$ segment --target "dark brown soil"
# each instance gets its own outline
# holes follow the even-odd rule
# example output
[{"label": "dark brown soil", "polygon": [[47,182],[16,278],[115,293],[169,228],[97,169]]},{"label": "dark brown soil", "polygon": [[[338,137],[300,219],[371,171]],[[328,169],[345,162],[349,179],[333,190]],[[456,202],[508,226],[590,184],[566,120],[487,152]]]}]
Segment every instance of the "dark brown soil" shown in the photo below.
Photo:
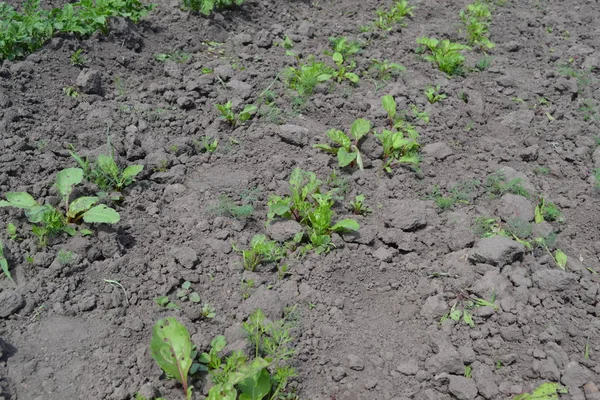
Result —
[{"label": "dark brown soil", "polygon": [[[67,149],[70,143],[85,156],[106,152],[107,125],[121,164],[144,163],[145,169],[117,207],[123,220],[115,226],[93,226],[93,237],[58,237],[40,249],[21,210],[0,209],[0,233],[15,282],[0,280],[0,358],[0,399],[130,399],[144,386],[169,399],[181,398],[180,389],[164,378],[148,352],[153,322],[172,314],[187,326],[198,349],[206,349],[214,336],[224,334],[233,348],[243,346],[242,322],[254,308],[262,308],[271,318],[281,317],[284,307],[297,305],[296,360],[299,375],[290,385],[302,399],[509,399],[546,381],[560,381],[570,389],[565,399],[598,399],[594,384],[600,384],[600,289],[600,199],[592,171],[600,167],[599,130],[600,5],[599,1],[551,0],[508,1],[493,10],[491,67],[450,79],[414,53],[418,36],[464,40],[458,32],[458,13],[467,1],[414,0],[415,16],[388,34],[361,31],[359,27],[373,21],[375,8],[390,6],[381,1],[281,1],[247,0],[243,7],[204,18],[181,10],[177,1],[159,1],[155,10],[138,26],[116,22],[107,38],[99,34],[84,40],[66,36],[56,38],[27,59],[0,65],[0,192],[27,190],[35,197],[55,204],[54,178],[58,170],[76,166]],[[331,156],[313,148],[331,128],[346,129],[359,116],[370,120],[380,130],[386,123],[380,100],[391,93],[403,109],[413,103],[430,114],[429,124],[417,122],[424,154],[419,172],[400,167],[388,175],[365,148],[366,170],[337,170],[349,189],[336,209],[338,216],[348,215],[347,204],[362,192],[374,213],[360,218],[360,235],[335,238],[338,247],[328,254],[289,260],[291,275],[281,280],[273,269],[262,267],[256,272],[244,271],[231,242],[244,247],[256,233],[265,233],[266,201],[270,195],[285,193],[290,172],[297,166],[327,180],[336,166]],[[554,203],[564,212],[564,223],[543,224],[543,230],[558,232],[556,246],[569,255],[566,271],[559,270],[547,252],[527,250],[505,264],[472,256],[498,248],[473,234],[475,219],[481,215],[509,219],[515,198],[491,198],[485,187],[486,178],[503,167],[507,177],[515,172],[532,195],[524,206],[533,209],[539,195]],[[346,84],[322,87],[302,105],[277,78],[279,71],[295,62],[278,44],[287,33],[295,42],[294,52],[324,60],[329,36],[348,36],[368,44],[356,58],[361,75],[373,58],[401,63],[407,71],[385,83],[364,77],[356,87]],[[235,129],[220,120],[214,105],[232,100],[236,107],[257,102],[266,88],[275,92],[275,106]],[[197,305],[183,304],[183,310],[167,310],[154,304],[155,297],[173,294],[185,280],[218,312],[213,320],[200,319]],[[69,63],[69,56],[79,48],[85,49],[86,67],[101,72],[102,91],[74,99],[62,94],[63,87],[73,85],[82,69]],[[498,310],[488,307],[474,309],[474,327],[441,318],[466,293],[488,300],[495,294]],[[227,194],[240,205],[242,192],[252,189],[258,194],[253,216],[242,220],[216,215],[220,197]],[[471,180],[481,181],[467,200],[444,212],[429,196],[437,185],[444,194],[455,184]],[[199,152],[195,142],[203,136],[217,137],[220,145],[213,155]],[[448,98],[430,105],[422,91],[431,84],[440,84]],[[155,53],[186,52],[192,57],[183,63],[157,61]],[[12,221],[26,239],[10,241],[4,227]],[[579,80],[558,72],[565,64],[581,75]],[[71,263],[59,262],[59,250],[74,252]],[[483,55],[470,51],[467,64],[473,66]],[[197,381],[195,400],[208,390]],[[118,280],[126,290],[107,284],[104,279]],[[463,378],[466,365],[472,367],[472,378]],[[247,294],[241,282],[256,282]]]}]

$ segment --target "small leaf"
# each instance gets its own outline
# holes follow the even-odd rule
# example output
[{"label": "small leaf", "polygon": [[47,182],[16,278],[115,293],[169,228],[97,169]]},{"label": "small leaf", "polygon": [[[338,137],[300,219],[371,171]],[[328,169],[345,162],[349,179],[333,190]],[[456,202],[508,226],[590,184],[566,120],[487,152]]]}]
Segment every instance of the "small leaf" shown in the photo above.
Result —
[{"label": "small leaf", "polygon": [[227,344],[226,337],[222,335],[218,335],[220,336],[217,336],[212,340],[210,344],[213,349],[217,353],[218,353],[224,349]]},{"label": "small leaf", "polygon": [[154,300],[156,304],[163,307],[167,305],[169,302],[169,298],[166,296],[160,296],[154,299]]},{"label": "small leaf", "polygon": [[101,171],[113,179],[117,179],[119,174],[119,169],[116,163],[112,157],[101,154],[97,157],[97,165]]},{"label": "small leaf", "polygon": [[367,120],[363,118],[359,118],[353,122],[350,133],[354,137],[355,141],[359,140],[371,130],[371,123]]},{"label": "small leaf", "polygon": [[341,147],[338,151],[337,155],[339,166],[343,167],[347,166],[355,160],[357,156],[357,153],[349,153],[345,148]]},{"label": "small leaf", "polygon": [[361,80],[360,79],[358,75],[349,72],[344,75],[346,79],[350,80],[351,82],[356,84],[357,83]]},{"label": "small leaf", "polygon": [[318,82],[324,82],[329,80],[333,77],[332,76],[331,74],[322,74],[318,76],[317,79]]},{"label": "small leaf", "polygon": [[93,232],[91,230],[87,229],[81,229],[80,231],[81,235],[85,237],[85,236],[89,236],[93,235]]},{"label": "small leaf", "polygon": [[361,171],[364,170],[364,167],[361,154],[358,150],[359,149],[355,149],[356,157],[356,162],[358,166]]},{"label": "small leaf", "polygon": [[188,297],[191,302],[196,303],[200,303],[201,299],[199,294],[197,292],[194,292],[190,293],[189,297]]},{"label": "small leaf", "polygon": [[144,168],[144,166],[142,165],[130,165],[123,170],[122,175],[122,179],[124,180],[128,179],[133,178],[139,174]]},{"label": "small leaf", "polygon": [[113,224],[119,222],[120,216],[117,211],[103,204],[101,204],[92,208],[83,214],[83,220],[88,223],[106,223]]},{"label": "small leaf", "polygon": [[329,145],[325,144],[315,144],[314,143],[313,148],[317,148],[333,154],[337,154],[338,149],[337,148],[333,148]]},{"label": "small leaf", "polygon": [[25,209],[29,209],[38,205],[34,198],[26,192],[7,192],[6,197],[7,201],[0,201],[0,207],[5,207],[10,206]]},{"label": "small leaf", "polygon": [[14,282],[14,281],[10,272],[7,260],[4,256],[4,250],[2,241],[0,239],[0,268],[4,274],[7,278]]},{"label": "small leaf", "polygon": [[475,325],[471,315],[469,311],[465,310],[464,309],[463,316],[463,321],[472,328],[474,328]]},{"label": "small leaf", "polygon": [[395,118],[396,114],[396,109],[397,105],[392,95],[385,95],[382,99],[382,104],[385,110],[388,114],[388,117],[393,120]]},{"label": "small leaf", "polygon": [[56,182],[56,186],[59,192],[63,197],[67,197],[72,192],[73,186],[80,183],[83,179],[84,171],[80,168],[68,168],[61,171],[57,174]]},{"label": "small leaf", "polygon": [[351,146],[351,141],[349,137],[343,132],[339,130],[333,129],[332,129],[327,132],[327,137],[335,143],[347,149]]},{"label": "small leaf", "polygon": [[253,112],[257,110],[259,108],[255,105],[253,104],[249,104],[245,106],[241,113],[248,113],[248,114]]},{"label": "small leaf", "polygon": [[334,52],[332,56],[333,61],[337,64],[342,63],[343,63],[344,60],[342,54],[338,52]]},{"label": "small leaf", "polygon": [[555,259],[557,264],[560,268],[564,270],[566,266],[568,259],[567,255],[562,251],[562,250],[558,249],[555,252]]},{"label": "small leaf", "polygon": [[185,281],[182,285],[181,287],[185,290],[186,290],[190,289],[191,285],[191,282],[187,281]]},{"label": "small leaf", "polygon": [[335,232],[350,231],[357,231],[360,227],[360,226],[357,221],[356,221],[352,219],[344,219],[338,222],[330,229]]}]

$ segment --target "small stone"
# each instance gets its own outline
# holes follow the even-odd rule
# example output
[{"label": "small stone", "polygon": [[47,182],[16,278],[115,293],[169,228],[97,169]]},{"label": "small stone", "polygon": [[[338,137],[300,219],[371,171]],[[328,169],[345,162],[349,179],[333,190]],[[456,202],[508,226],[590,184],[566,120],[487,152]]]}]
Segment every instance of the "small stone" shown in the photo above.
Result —
[{"label": "small stone", "polygon": [[190,97],[184,96],[177,98],[176,103],[177,101],[178,106],[183,109],[189,109],[193,108],[194,104],[194,99]]},{"label": "small stone", "polygon": [[578,388],[582,386],[590,380],[593,375],[591,371],[574,360],[568,363],[563,371],[561,379],[561,383],[569,387]]},{"label": "small stone", "polygon": [[424,228],[427,224],[427,209],[424,201],[418,200],[407,199],[405,200],[395,200],[391,201],[388,208],[389,210],[389,214],[390,227],[400,229],[409,232],[418,230]]},{"label": "small stone", "polygon": [[503,236],[495,236],[490,238],[484,238],[479,241],[469,256],[469,260],[475,263],[484,263],[502,267],[502,266],[510,264],[522,258],[525,249],[523,245],[515,241]]},{"label": "small stone", "polygon": [[99,71],[92,69],[83,69],[79,74],[76,80],[75,84],[83,93],[90,94],[102,95],[101,78],[101,74]]},{"label": "small stone", "polygon": [[234,35],[233,42],[237,45],[247,45],[252,43],[252,36],[246,33],[241,33],[235,36]]},{"label": "small stone", "polygon": [[312,37],[314,34],[314,25],[309,22],[305,20],[299,26],[297,30],[298,34],[303,36]]},{"label": "small stone", "polygon": [[13,314],[18,311],[25,306],[25,300],[20,294],[13,290],[3,290],[0,294],[0,318],[5,318]]},{"label": "small stone", "polygon": [[477,387],[473,379],[467,378],[460,376],[450,376],[449,390],[457,399],[462,400],[474,400],[478,393]]},{"label": "small stone", "polygon": [[348,355],[348,362],[350,369],[357,371],[362,371],[364,368],[364,364],[363,359],[355,355],[352,354]]},{"label": "small stone", "polygon": [[272,40],[271,36],[268,31],[264,30],[262,30],[257,33],[255,37],[254,42],[258,47],[263,48],[269,48],[272,44]]},{"label": "small stone", "polygon": [[195,250],[189,247],[185,246],[180,247],[176,246],[171,248],[170,252],[172,256],[176,259],[176,261],[184,267],[190,269],[194,267],[197,264],[198,258],[197,254]]},{"label": "small stone", "polygon": [[510,193],[506,193],[501,198],[497,210],[498,215],[505,221],[516,218],[520,219],[525,222],[531,222],[534,218],[534,206],[530,203],[528,199],[522,196]]},{"label": "small stone", "polygon": [[295,146],[300,147],[304,147],[308,142],[309,129],[300,126],[288,124],[285,124],[280,126],[277,132],[281,140],[286,143]]},{"label": "small stone", "polygon": [[181,66],[177,63],[173,61],[166,61],[163,68],[166,76],[176,79],[181,79],[182,77],[182,73]]},{"label": "small stone", "polygon": [[423,147],[422,152],[427,156],[433,157],[437,160],[443,160],[453,154],[452,150],[446,143],[442,142],[435,143],[429,144]]},{"label": "small stone", "polygon": [[503,118],[501,124],[511,129],[527,129],[530,125],[535,115],[533,111],[529,110],[518,110],[510,113]]},{"label": "small stone", "polygon": [[550,269],[548,270],[539,270],[533,273],[532,278],[533,283],[543,290],[552,291],[563,291],[573,287],[578,281],[578,275],[558,269]]},{"label": "small stone", "polygon": [[[281,319],[283,315],[284,308],[287,304],[282,299],[280,295],[276,291],[267,289],[265,286],[261,286],[244,302],[242,304],[239,309],[240,316],[239,320],[245,320],[253,312],[258,309],[261,309],[268,318],[274,321]],[[293,301],[293,299],[284,299],[287,301]]]},{"label": "small stone", "polygon": [[293,220],[282,220],[278,221],[275,221],[267,226],[266,231],[267,234],[271,239],[282,243],[287,241],[293,239],[296,234],[303,231],[302,226],[297,222]]},{"label": "small stone", "polygon": [[404,375],[408,375],[411,376],[416,375],[419,370],[418,364],[417,360],[413,359],[412,359],[400,364],[396,367],[396,371]]},{"label": "small stone", "polygon": [[436,295],[428,297],[424,303],[420,311],[420,315],[429,319],[433,318],[437,318],[443,315],[447,312],[448,307],[445,301],[442,293]]},{"label": "small stone", "polygon": [[381,261],[389,261],[392,259],[393,253],[389,250],[384,247],[380,247],[373,253],[373,257]]},{"label": "small stone", "polygon": [[539,373],[541,378],[550,380],[556,383],[560,378],[560,373],[558,368],[553,359],[546,359],[544,360],[535,360],[533,363],[533,370]]},{"label": "small stone", "polygon": [[344,367],[335,367],[332,371],[332,378],[335,382],[339,382],[347,375]]}]

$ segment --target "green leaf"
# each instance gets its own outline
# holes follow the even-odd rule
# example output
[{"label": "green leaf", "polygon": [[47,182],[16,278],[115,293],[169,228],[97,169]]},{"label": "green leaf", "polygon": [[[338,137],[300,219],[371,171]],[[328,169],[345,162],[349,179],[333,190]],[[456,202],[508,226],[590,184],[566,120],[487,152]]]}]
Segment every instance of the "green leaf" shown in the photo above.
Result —
[{"label": "green leaf", "polygon": [[97,167],[105,174],[112,178],[112,179],[117,180],[119,175],[119,169],[116,163],[112,157],[100,154],[97,159]]},{"label": "green leaf", "polygon": [[191,302],[196,303],[198,303],[202,300],[197,292],[192,292],[188,297]]},{"label": "green leaf", "polygon": [[144,166],[142,165],[130,165],[123,170],[122,175],[122,180],[124,181],[128,179],[131,179],[138,175],[144,168]]},{"label": "green leaf", "polygon": [[558,393],[566,394],[568,392],[567,388],[557,383],[551,382],[546,382],[537,387],[533,392],[529,393],[525,393],[517,396],[512,399],[514,400],[559,400]]},{"label": "green leaf", "polygon": [[56,182],[56,186],[60,194],[64,197],[69,196],[73,189],[73,186],[80,183],[83,179],[84,171],[80,168],[68,168],[61,171],[57,174]]},{"label": "green leaf", "polygon": [[542,204],[538,204],[535,209],[535,223],[538,224],[544,222],[543,207],[543,202]]},{"label": "green leaf", "polygon": [[182,289],[187,290],[191,288],[191,282],[187,281],[186,281],[181,285]]},{"label": "green leaf", "polygon": [[260,400],[269,394],[271,387],[270,374],[266,369],[262,369],[260,372],[244,380],[238,384],[238,388],[240,391],[239,400]]},{"label": "green leaf", "polygon": [[460,319],[462,315],[462,311],[461,309],[453,308],[450,313],[449,316],[451,319],[458,322]]},{"label": "green leaf", "polygon": [[475,325],[473,320],[472,317],[472,316],[468,310],[464,310],[463,313],[463,321],[472,328],[474,328]]},{"label": "green leaf", "polygon": [[37,205],[33,207],[28,209],[27,209],[25,213],[28,219],[32,223],[39,223],[43,221],[45,216],[49,213],[56,212],[54,208],[48,205]]},{"label": "green leaf", "polygon": [[356,221],[352,219],[344,219],[338,222],[330,229],[335,232],[352,231],[357,231],[360,227],[360,226],[357,221]]},{"label": "green leaf", "polygon": [[341,147],[338,151],[337,155],[339,166],[343,167],[347,166],[355,160],[357,156],[357,153],[350,153],[343,147]]},{"label": "green leaf", "polygon": [[98,201],[98,197],[84,196],[85,197],[80,197],[75,200],[69,205],[68,216],[71,218],[75,218],[79,214],[88,210]]},{"label": "green leaf", "polygon": [[168,376],[172,377],[187,387],[187,378],[188,372],[192,364],[192,360],[190,356],[192,351],[192,345],[187,328],[173,317],[170,317],[157,321],[153,328],[153,335],[151,340],[150,347],[152,357]]},{"label": "green leaf", "polygon": [[257,110],[259,108],[255,105],[253,104],[249,104],[245,106],[241,113],[251,113]]},{"label": "green leaf", "polygon": [[337,64],[343,63],[344,60],[342,54],[338,52],[334,52],[332,56],[333,61]]},{"label": "green leaf", "polygon": [[120,216],[117,211],[103,204],[101,204],[92,208],[83,214],[83,220],[88,223],[106,223],[113,224],[119,222]]},{"label": "green leaf", "polygon": [[332,76],[331,74],[321,74],[317,76],[317,81],[320,82],[324,82],[329,80],[333,77]]},{"label": "green leaf", "polygon": [[358,166],[361,171],[364,170],[364,167],[361,154],[356,147],[355,151],[356,157],[356,162]]},{"label": "green leaf", "polygon": [[558,249],[555,252],[555,259],[557,264],[560,268],[564,270],[566,266],[568,259],[567,255],[562,251],[562,250]]},{"label": "green leaf", "polygon": [[212,349],[217,353],[221,352],[225,347],[227,344],[225,336],[221,335],[214,337],[210,344]]},{"label": "green leaf", "polygon": [[14,281],[10,272],[7,260],[4,256],[4,252],[3,243],[0,239],[0,268],[4,274],[7,278],[14,282]]},{"label": "green leaf", "polygon": [[26,192],[7,192],[6,197],[7,201],[0,201],[0,207],[5,207],[10,206],[23,209],[29,209],[38,205],[34,198]]},{"label": "green leaf", "polygon": [[349,137],[343,132],[339,130],[333,129],[332,129],[327,132],[327,136],[335,143],[348,150],[349,149],[351,145],[351,141]]},{"label": "green leaf", "polygon": [[354,138],[357,143],[359,140],[371,130],[371,123],[367,120],[363,118],[359,118],[353,122],[350,132]]},{"label": "green leaf", "polygon": [[314,143],[313,148],[317,148],[333,154],[337,154],[338,149],[337,148],[333,148],[329,145],[325,144],[315,144]]},{"label": "green leaf", "polygon": [[354,73],[349,72],[344,74],[345,78],[349,80],[353,83],[357,84],[360,80],[359,76]]},{"label": "green leaf", "polygon": [[388,117],[393,120],[395,118],[396,114],[396,109],[397,105],[392,95],[384,95],[382,99],[382,103],[383,107],[388,114]]}]

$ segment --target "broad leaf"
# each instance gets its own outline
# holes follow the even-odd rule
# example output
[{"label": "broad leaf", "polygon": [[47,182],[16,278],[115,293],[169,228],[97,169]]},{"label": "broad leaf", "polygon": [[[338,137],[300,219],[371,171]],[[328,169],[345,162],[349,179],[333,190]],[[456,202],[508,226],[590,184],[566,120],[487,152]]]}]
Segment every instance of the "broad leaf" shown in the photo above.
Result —
[{"label": "broad leaf", "polygon": [[450,313],[448,317],[457,322],[461,320],[460,319],[462,315],[462,310],[457,308],[453,308]]},{"label": "broad leaf", "polygon": [[367,120],[363,118],[358,118],[360,119],[355,120],[351,127],[351,131],[350,132],[353,137],[354,137],[355,141],[359,140],[371,130],[371,123]]},{"label": "broad leaf", "polygon": [[317,79],[318,82],[324,82],[329,80],[333,77],[332,76],[331,74],[322,74],[318,76]]},{"label": "broad leaf", "polygon": [[535,209],[535,223],[538,224],[544,222],[543,209],[543,202],[542,204],[538,204]]},{"label": "broad leaf", "polygon": [[471,313],[467,310],[464,310],[463,315],[463,321],[472,328],[475,326]]},{"label": "broad leaf", "polygon": [[537,387],[533,392],[521,394],[513,398],[513,400],[559,400],[558,393],[568,393],[567,388],[560,385],[560,384],[552,382],[546,382]]},{"label": "broad leaf", "polygon": [[116,163],[112,157],[100,154],[97,159],[97,165],[103,172],[109,176],[114,179],[118,179],[119,169]]},{"label": "broad leaf", "polygon": [[69,196],[72,191],[74,185],[79,184],[83,179],[84,171],[80,168],[69,168],[61,171],[57,174],[56,182],[56,186],[60,194],[64,197]]},{"label": "broad leaf", "polygon": [[255,105],[253,104],[249,104],[245,106],[241,113],[251,113],[257,110],[259,108]]},{"label": "broad leaf", "polygon": [[0,201],[0,207],[5,207],[10,206],[24,209],[28,209],[34,207],[38,205],[34,198],[26,192],[7,192],[6,197],[7,201]]},{"label": "broad leaf", "polygon": [[208,395],[207,400],[236,400],[237,392],[233,385],[229,383],[219,384],[212,387],[209,391]]},{"label": "broad leaf", "polygon": [[238,384],[238,388],[240,391],[239,400],[260,400],[269,394],[271,387],[270,374],[266,369],[262,369],[260,372],[244,380]]},{"label": "broad leaf", "polygon": [[388,117],[393,120],[395,118],[396,114],[396,109],[397,105],[392,95],[385,95],[382,99],[382,103],[383,107],[388,114]]},{"label": "broad leaf", "polygon": [[355,160],[357,156],[357,153],[350,153],[343,147],[338,150],[337,156],[339,165],[343,167],[347,166]]},{"label": "broad leaf", "polygon": [[357,231],[360,227],[360,226],[357,221],[356,221],[352,219],[344,219],[338,222],[330,229],[335,232],[352,231]]},{"label": "broad leaf", "polygon": [[355,149],[356,159],[357,164],[359,168],[361,171],[364,170],[364,167],[361,154],[358,149]]},{"label": "broad leaf", "polygon": [[337,64],[339,64],[343,63],[344,60],[342,54],[338,52],[334,52],[332,56],[333,61]]},{"label": "broad leaf", "polygon": [[80,197],[75,200],[69,205],[68,216],[70,218],[75,218],[79,214],[88,210],[98,201],[98,197],[84,196],[85,197]]},{"label": "broad leaf", "polygon": [[142,165],[130,165],[123,170],[122,175],[122,179],[124,180],[128,179],[133,178],[139,174],[144,168],[144,166]]},{"label": "broad leaf", "polygon": [[192,360],[190,356],[192,351],[192,345],[187,328],[173,317],[170,317],[157,321],[153,328],[153,335],[151,340],[150,347],[152,357],[168,376],[187,386],[187,378],[188,372],[192,364]]},{"label": "broad leaf", "polygon": [[344,74],[345,78],[349,80],[353,83],[357,84],[360,80],[359,76],[354,73],[349,72]]},{"label": "broad leaf", "polygon": [[55,210],[54,208],[48,205],[37,205],[33,207],[26,210],[25,214],[31,223],[39,223],[43,221],[46,214],[50,212],[54,212]]},{"label": "broad leaf", "polygon": [[560,268],[564,270],[566,266],[568,259],[567,255],[562,251],[558,248],[555,252],[555,259],[557,264]]},{"label": "broad leaf", "polygon": [[103,204],[101,204],[92,208],[83,214],[83,220],[88,223],[106,223],[113,224],[119,222],[120,216],[117,211]]},{"label": "broad leaf", "polygon": [[327,132],[327,136],[335,143],[347,149],[351,146],[351,141],[349,137],[343,132],[339,130],[333,129],[332,129]]}]

